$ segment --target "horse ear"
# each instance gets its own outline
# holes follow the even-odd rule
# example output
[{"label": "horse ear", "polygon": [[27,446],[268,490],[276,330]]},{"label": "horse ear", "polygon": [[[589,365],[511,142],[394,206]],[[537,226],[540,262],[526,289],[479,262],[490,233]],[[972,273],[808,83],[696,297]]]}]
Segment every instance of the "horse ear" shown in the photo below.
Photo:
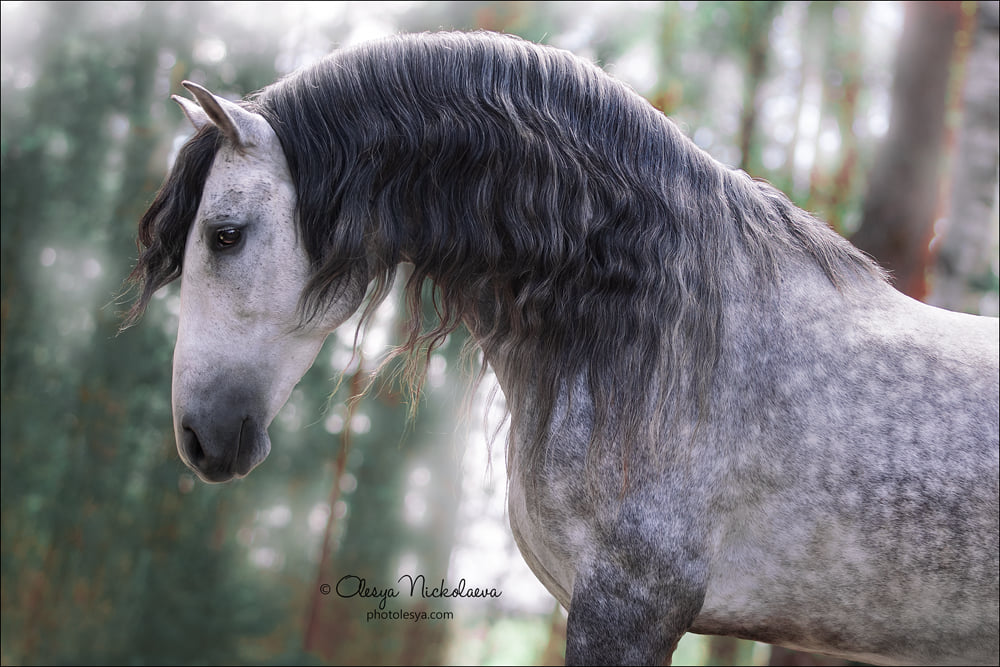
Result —
[{"label": "horse ear", "polygon": [[248,111],[233,102],[214,95],[202,86],[189,81],[183,81],[182,85],[193,94],[200,107],[190,101],[177,96],[173,96],[194,126],[199,129],[209,122],[217,126],[234,145],[244,147],[256,145],[265,129],[262,125],[269,127],[263,117]]},{"label": "horse ear", "polygon": [[178,95],[172,95],[171,99],[179,105],[185,115],[197,131],[207,124],[211,123],[210,119],[200,106],[189,100]]}]

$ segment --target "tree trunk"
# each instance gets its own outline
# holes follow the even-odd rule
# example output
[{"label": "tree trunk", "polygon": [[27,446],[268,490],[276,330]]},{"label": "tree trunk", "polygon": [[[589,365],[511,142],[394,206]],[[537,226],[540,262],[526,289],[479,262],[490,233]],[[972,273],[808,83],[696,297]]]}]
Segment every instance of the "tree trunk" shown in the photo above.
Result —
[{"label": "tree trunk", "polygon": [[1000,142],[1000,60],[997,53],[1000,40],[1000,22],[997,2],[977,2],[976,26],[972,31],[972,42],[967,62],[962,103],[964,110],[959,131],[957,153],[953,171],[946,219],[938,229],[939,237],[934,247],[936,256],[928,302],[938,306],[967,312],[997,315],[996,306],[982,303],[992,274],[991,261],[996,255],[996,218],[993,211],[997,193],[998,149]]},{"label": "tree trunk", "polygon": [[781,2],[747,3],[743,8],[741,35],[748,50],[743,95],[743,108],[741,114],[739,140],[741,155],[739,167],[749,173],[755,173],[759,164],[759,147],[755,139],[760,102],[761,88],[765,78],[770,50],[770,30],[774,17],[780,8]]},{"label": "tree trunk", "polygon": [[888,133],[878,155],[871,175],[860,227],[851,239],[855,245],[872,255],[890,272],[896,288],[915,298],[922,299],[926,294],[925,275],[929,259],[929,250],[938,198],[950,69],[961,12],[961,2],[907,2],[904,25],[899,45],[892,95],[892,108]]}]

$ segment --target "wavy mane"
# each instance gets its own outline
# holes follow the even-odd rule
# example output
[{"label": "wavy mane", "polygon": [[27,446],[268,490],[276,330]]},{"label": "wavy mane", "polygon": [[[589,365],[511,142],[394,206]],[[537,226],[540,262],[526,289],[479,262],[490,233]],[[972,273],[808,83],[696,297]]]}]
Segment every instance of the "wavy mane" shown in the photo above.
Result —
[{"label": "wavy mane", "polygon": [[[302,304],[307,316],[316,313],[356,271],[375,282],[363,322],[391,287],[400,261],[414,264],[405,288],[410,325],[403,348],[414,368],[418,349],[427,353],[465,321],[490,362],[501,363],[515,388],[532,393],[542,426],[550,422],[559,394],[583,378],[594,402],[594,444],[631,443],[664,423],[650,418],[654,410],[670,407],[676,416],[704,411],[724,331],[722,294],[727,263],[737,249],[772,279],[788,252],[811,257],[835,284],[849,283],[858,273],[880,277],[873,263],[822,223],[792,205],[779,191],[717,164],[640,96],[596,67],[564,51],[490,33],[402,35],[341,51],[252,95],[246,106],[266,117],[281,141],[297,191],[298,222],[314,270]],[[190,140],[139,228],[143,252],[131,278],[143,288],[128,321],[138,318],[153,291],[179,275],[184,242],[218,139],[206,130]],[[428,298],[438,318],[429,323],[424,315]]]}]

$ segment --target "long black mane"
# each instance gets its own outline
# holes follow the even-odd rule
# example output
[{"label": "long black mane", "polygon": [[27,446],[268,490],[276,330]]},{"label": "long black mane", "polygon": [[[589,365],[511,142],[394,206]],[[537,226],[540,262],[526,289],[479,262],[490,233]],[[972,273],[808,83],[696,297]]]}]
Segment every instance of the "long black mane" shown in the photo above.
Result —
[{"label": "long black mane", "polygon": [[[584,377],[594,400],[596,442],[631,442],[650,427],[653,408],[703,409],[720,350],[725,268],[736,248],[755,262],[763,276],[773,276],[785,253],[811,257],[834,283],[848,282],[848,274],[879,274],[869,260],[774,189],[715,163],[639,95],[596,67],[563,51],[489,33],[442,33],[393,37],[339,52],[258,92],[245,105],[266,117],[281,141],[297,191],[297,219],[314,271],[303,301],[305,313],[316,313],[356,272],[375,283],[367,315],[386,293],[401,261],[414,264],[405,288],[411,325],[405,351],[431,348],[465,321],[489,360],[501,363],[515,385],[531,392],[543,424],[550,420],[559,392]],[[191,139],[140,226],[141,257],[132,277],[142,288],[129,320],[139,317],[153,291],[180,274],[184,241],[219,139],[211,127]],[[424,303],[430,293],[438,321],[426,323]]]}]

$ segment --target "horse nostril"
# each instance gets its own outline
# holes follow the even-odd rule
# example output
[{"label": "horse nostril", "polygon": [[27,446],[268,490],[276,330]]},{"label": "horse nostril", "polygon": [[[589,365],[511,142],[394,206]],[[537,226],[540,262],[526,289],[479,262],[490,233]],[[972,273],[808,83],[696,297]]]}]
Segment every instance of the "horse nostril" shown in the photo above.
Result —
[{"label": "horse nostril", "polygon": [[205,459],[205,453],[195,432],[189,428],[184,428],[183,433],[183,443],[184,452],[189,463],[196,468],[200,468]]},{"label": "horse nostril", "polygon": [[185,465],[192,470],[203,480],[210,483],[221,483],[236,477],[246,476],[268,453],[270,446],[266,431],[257,427],[251,418],[220,424],[207,420],[196,422],[182,418],[177,436],[177,446],[178,452]]}]

